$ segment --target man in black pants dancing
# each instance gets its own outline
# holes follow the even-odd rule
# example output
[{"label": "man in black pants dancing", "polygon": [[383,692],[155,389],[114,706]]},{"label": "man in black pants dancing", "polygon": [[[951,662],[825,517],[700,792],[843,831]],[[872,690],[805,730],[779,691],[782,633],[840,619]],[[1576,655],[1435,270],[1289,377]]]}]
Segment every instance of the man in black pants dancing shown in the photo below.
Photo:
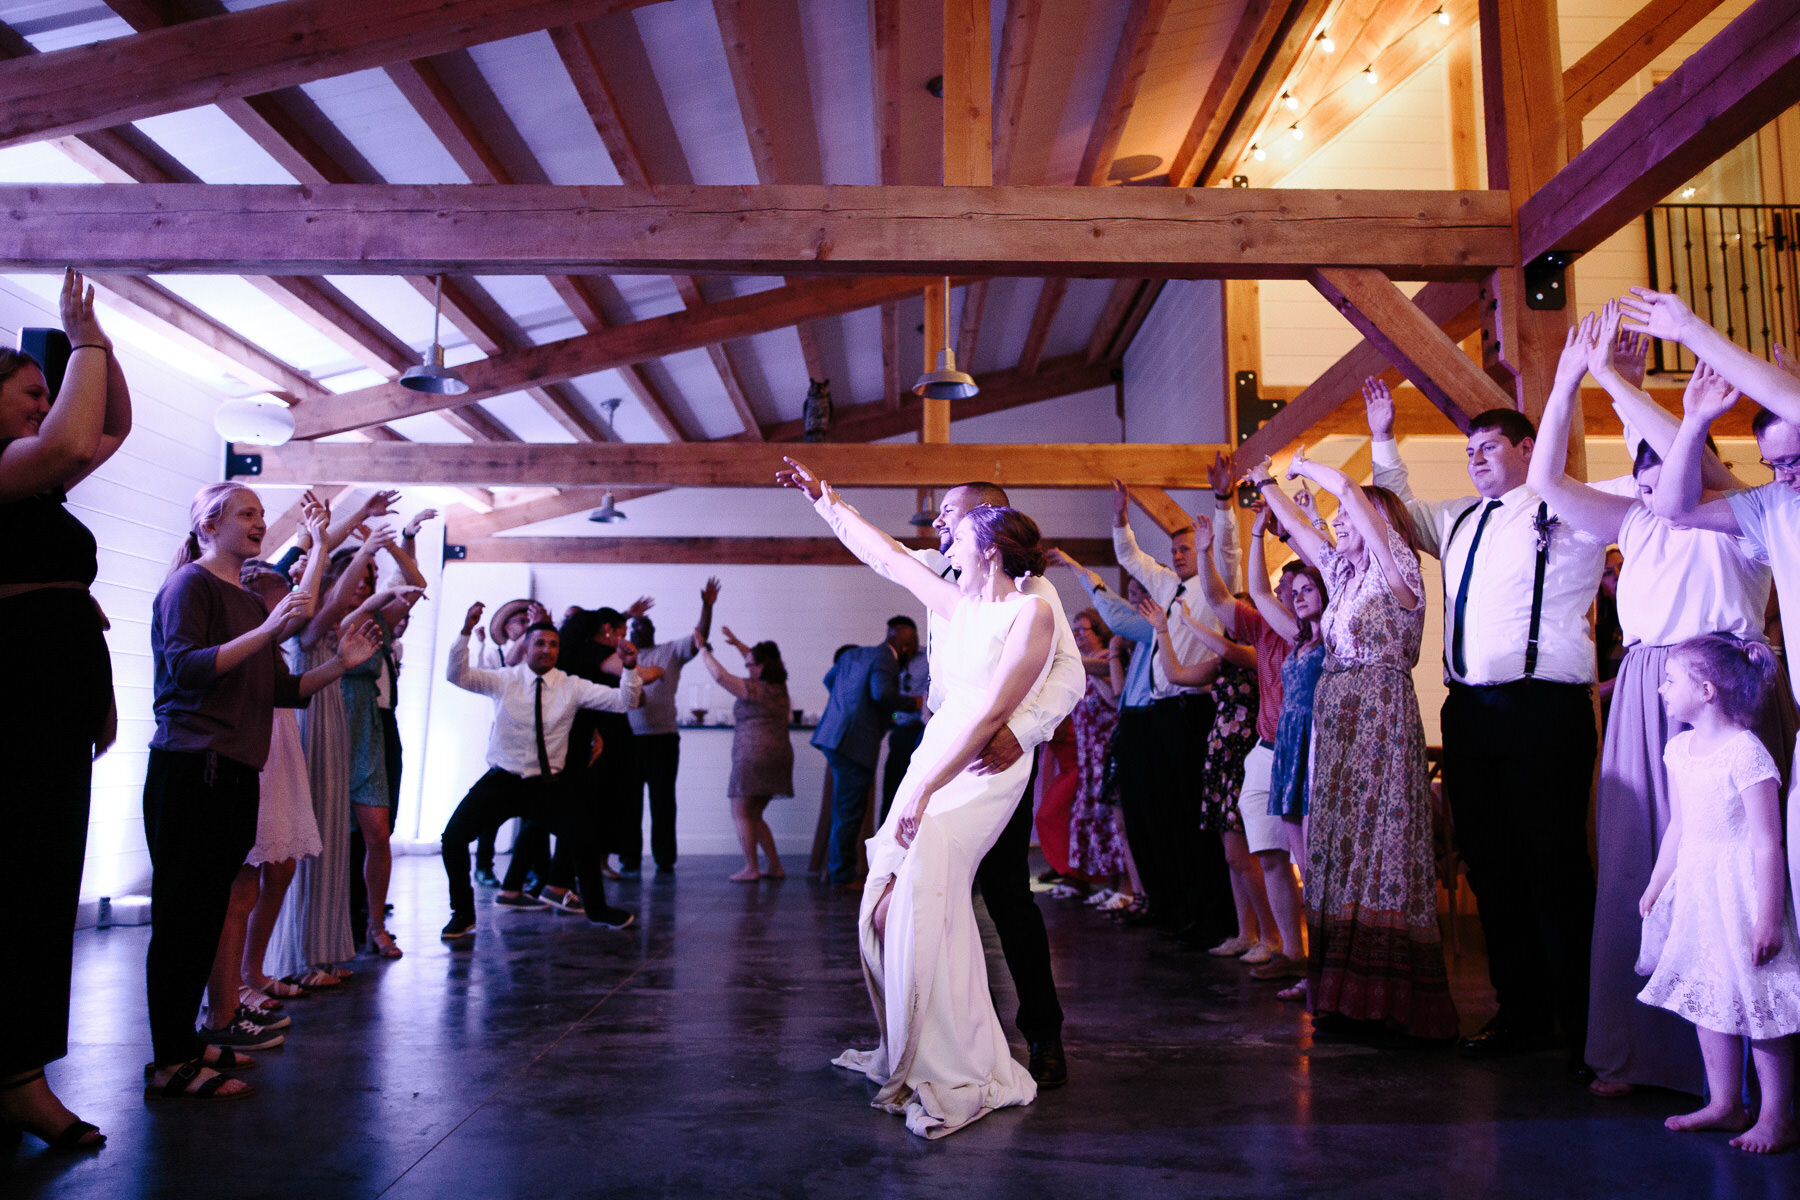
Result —
[{"label": "man in black pants dancing", "polygon": [[[977,870],[975,879],[994,925],[1021,1004],[1014,1024],[1029,1042],[1029,1071],[1042,1089],[1061,1086],[1068,1077],[1061,1037],[1062,1014],[1051,972],[1048,941],[1043,919],[1030,890],[1029,845],[1034,787],[1028,782],[1014,814]],[[1051,668],[1043,687],[997,732],[969,770],[981,775],[999,773],[1049,739],[1086,690],[1084,669],[1059,596],[1047,581],[1034,575],[1016,582],[1022,591],[1044,597],[1055,617],[1056,639]],[[995,484],[975,482],[948,490],[932,525],[940,539],[940,550],[913,550],[912,555],[941,576],[949,577],[953,570],[945,554],[965,513],[982,505],[1007,505],[1006,493]],[[944,675],[928,657],[935,653],[935,616],[927,624],[927,649],[930,683],[926,707],[934,712],[941,706],[940,680]],[[798,472],[784,473],[783,481],[804,489],[816,502],[818,490]],[[864,558],[865,563],[887,578],[883,566]],[[836,510],[823,509],[829,523]],[[855,542],[844,541],[855,553]]]},{"label": "man in black pants dancing", "polygon": [[467,845],[483,831],[513,816],[548,822],[559,841],[550,883],[560,889],[579,888],[588,921],[615,930],[632,924],[633,913],[606,905],[602,874],[604,855],[590,807],[566,788],[562,777],[572,723],[579,708],[623,713],[641,701],[641,685],[635,670],[635,647],[621,646],[625,668],[618,688],[595,684],[555,669],[561,642],[556,628],[546,620],[530,626],[524,661],[500,670],[477,669],[468,664],[468,640],[484,607],[478,602],[469,608],[461,634],[451,647],[447,668],[448,682],[494,700],[494,720],[487,753],[489,770],[475,782],[448,822],[440,843],[449,885],[451,916],[441,935],[449,941],[472,935],[475,922]]}]

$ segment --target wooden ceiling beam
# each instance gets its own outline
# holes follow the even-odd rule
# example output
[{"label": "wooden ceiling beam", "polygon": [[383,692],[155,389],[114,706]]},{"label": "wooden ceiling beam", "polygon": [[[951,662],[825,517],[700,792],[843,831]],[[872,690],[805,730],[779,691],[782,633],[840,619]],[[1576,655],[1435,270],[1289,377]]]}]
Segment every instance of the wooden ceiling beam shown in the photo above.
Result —
[{"label": "wooden ceiling beam", "polygon": [[[1080,353],[1043,362],[1035,375],[1025,376],[1015,368],[975,376],[980,392],[976,397],[952,403],[952,418],[958,420],[991,414],[1054,398],[1113,385],[1115,365],[1109,362],[1089,364]],[[831,435],[834,441],[874,441],[918,431],[923,413],[923,402],[908,390],[897,408],[884,401],[837,408]],[[771,442],[801,441],[804,431],[803,420],[792,420],[764,426],[764,436]]]},{"label": "wooden ceiling beam", "polygon": [[632,489],[610,489],[603,487],[573,487],[554,494],[481,512],[458,508],[447,514],[446,540],[459,544],[493,536],[499,533],[575,514],[601,505],[607,491],[613,490],[615,505],[621,506],[632,500],[667,490],[660,488]]},{"label": "wooden ceiling beam", "polygon": [[[495,443],[460,445],[390,443],[292,442],[280,447],[236,446],[238,452],[260,456],[259,478],[268,484],[372,482],[386,485],[595,486],[772,487],[781,462],[781,448],[748,442],[559,444]],[[1124,443],[1028,445],[880,444],[817,443],[806,446],[803,459],[823,477],[842,486],[895,488],[942,487],[978,477],[1005,486],[1056,488],[1103,488],[1116,478],[1134,484],[1172,488],[1204,487],[1212,454],[1228,448],[1214,445]]]},{"label": "wooden ceiling beam", "polygon": [[904,277],[896,279],[818,280],[718,302],[702,309],[674,313],[542,345],[521,347],[458,367],[472,390],[462,396],[430,396],[388,384],[346,393],[307,407],[298,417],[297,437],[319,437],[424,411],[457,407],[526,387],[556,383],[794,324],[800,314],[855,311],[918,288],[923,281]]},{"label": "wooden ceiling beam", "polygon": [[1230,116],[1204,134],[1191,162],[1195,163],[1183,171],[1201,186],[1208,186],[1224,177],[1226,165],[1238,160],[1275,106],[1287,81],[1313,41],[1314,33],[1330,6],[1332,0],[1290,0],[1280,8],[1265,42],[1262,37],[1266,26],[1259,25],[1249,44],[1264,46],[1260,57],[1243,59],[1238,69],[1245,73],[1241,88],[1233,84],[1226,89],[1238,91],[1238,101],[1227,110]]},{"label": "wooden ceiling beam", "polygon": [[[466,552],[461,562],[566,564],[854,566],[860,563],[835,537],[724,537],[678,538],[635,536],[596,537],[514,536],[487,538],[460,543]],[[1110,538],[1079,537],[1058,539],[1046,538],[1079,561],[1106,561],[1113,552]],[[937,549],[936,538],[907,538],[901,543],[912,549]]]},{"label": "wooden ceiling beam", "polygon": [[254,272],[267,274],[668,273],[1090,276],[1200,278],[1301,278],[1317,266],[1371,266],[1411,278],[1463,278],[1516,261],[1508,196],[1487,192],[1280,189],[831,187],[791,186],[634,188],[464,185],[322,186],[160,185],[0,185],[0,270],[49,271],[76,260],[106,271]]},{"label": "wooden ceiling beam", "polygon": [[1460,428],[1476,415],[1492,409],[1513,407],[1513,399],[1429,317],[1418,309],[1404,293],[1382,274],[1364,270],[1327,269],[1316,272],[1311,281],[1316,290],[1374,346]]},{"label": "wooden ceiling beam", "polygon": [[1685,61],[1537,191],[1519,209],[1521,261],[1529,262],[1549,249],[1581,254],[1599,244],[1800,99],[1800,8],[1790,0],[1758,0]]},{"label": "wooden ceiling beam", "polygon": [[1248,0],[1180,147],[1170,162],[1170,184],[1179,187],[1194,187],[1244,95],[1254,81],[1261,64],[1286,17],[1289,5],[1283,0]]},{"label": "wooden ceiling beam", "polygon": [[[1103,185],[1135,102],[1152,47],[1169,8],[1168,0],[1132,0],[1124,21],[1120,38],[1074,183],[1081,187]],[[1020,359],[1020,369],[1027,374],[1033,373],[1067,289],[1066,280],[1047,280],[1039,296]]]},{"label": "wooden ceiling beam", "polygon": [[1718,7],[1721,0],[1651,0],[1562,73],[1565,114],[1570,130],[1569,152],[1571,157],[1580,151],[1580,121]]},{"label": "wooden ceiling beam", "polygon": [[302,21],[291,4],[273,4],[214,16],[0,65],[0,147],[80,133],[413,59],[643,6],[655,0],[386,0],[307,0]]},{"label": "wooden ceiling beam", "polygon": [[1109,358],[1122,358],[1122,349],[1118,355],[1111,353],[1132,311],[1148,285],[1148,281],[1140,279],[1119,279],[1115,284],[1091,334],[1085,357],[1089,363],[1096,363]]},{"label": "wooden ceiling beam", "polygon": [[[1394,386],[1400,382],[1400,373],[1375,343],[1365,339],[1345,354],[1244,441],[1233,454],[1233,471],[1239,473],[1308,434],[1314,425],[1358,393],[1365,379],[1378,376]],[[1480,329],[1488,298],[1481,285],[1469,282],[1427,284],[1410,302],[1453,341],[1459,340]]]},{"label": "wooden ceiling beam", "polygon": [[[1450,20],[1448,26],[1439,22],[1434,13],[1425,13],[1399,37],[1387,43],[1370,62],[1378,81],[1372,88],[1357,76],[1310,103],[1304,116],[1308,144],[1323,147],[1341,135],[1358,119],[1425,69],[1453,40],[1467,41],[1469,31],[1476,27],[1477,0],[1445,0],[1441,9]],[[1239,160],[1220,164],[1221,173],[1243,172],[1250,175],[1254,186],[1274,186],[1292,175],[1306,160],[1302,159],[1269,174],[1266,179],[1257,177],[1254,161]]]}]

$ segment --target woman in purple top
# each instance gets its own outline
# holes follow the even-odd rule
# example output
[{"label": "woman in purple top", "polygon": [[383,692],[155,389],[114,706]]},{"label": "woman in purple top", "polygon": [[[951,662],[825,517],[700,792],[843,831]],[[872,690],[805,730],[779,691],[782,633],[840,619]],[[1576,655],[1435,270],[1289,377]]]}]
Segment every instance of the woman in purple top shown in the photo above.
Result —
[{"label": "woman in purple top", "polygon": [[221,482],[201,490],[190,509],[190,530],[154,603],[151,629],[157,729],[152,739],[144,793],[145,834],[152,863],[152,931],[145,970],[154,1059],[146,1069],[146,1098],[225,1099],[249,1094],[248,1085],[217,1073],[249,1065],[242,1046],[278,1044],[279,1037],[235,1020],[233,1007],[223,1006],[198,1033],[193,1025],[224,922],[231,884],[256,838],[260,771],[268,755],[274,706],[295,707],[375,652],[372,623],[343,636],[335,657],[297,678],[290,673],[277,645],[309,618],[313,600],[304,593],[292,593],[269,611],[238,583],[242,564],[260,553],[266,526],[256,494],[238,484]]},{"label": "woman in purple top", "polygon": [[130,395],[78,274],[67,273],[61,295],[62,321],[73,347],[54,405],[41,365],[24,354],[0,349],[0,619],[13,634],[0,643],[0,756],[9,774],[0,801],[6,832],[0,848],[0,960],[8,964],[7,1019],[0,1023],[0,1138],[15,1143],[22,1130],[61,1150],[92,1150],[104,1144],[105,1136],[66,1108],[50,1088],[43,1068],[67,1054],[72,941],[88,828],[92,761],[112,741],[110,660],[103,636],[105,621],[87,590],[97,575],[97,547],[93,535],[64,507],[64,494],[110,457],[131,429]]}]

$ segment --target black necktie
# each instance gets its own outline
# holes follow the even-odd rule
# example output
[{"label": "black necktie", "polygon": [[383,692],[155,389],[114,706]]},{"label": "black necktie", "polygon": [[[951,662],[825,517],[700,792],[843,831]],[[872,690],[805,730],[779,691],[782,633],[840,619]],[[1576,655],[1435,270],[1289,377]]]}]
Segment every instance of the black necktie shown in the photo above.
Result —
[{"label": "black necktie", "polygon": [[[1180,602],[1185,590],[1185,580],[1179,584],[1175,593],[1165,609],[1165,619],[1171,617],[1174,609]],[[1153,656],[1160,655],[1161,647],[1161,642],[1159,638],[1153,645]],[[1165,681],[1167,678],[1167,669],[1165,664]],[[1171,627],[1170,632],[1171,644],[1173,631]]]},{"label": "black necktie", "polygon": [[1493,511],[1502,506],[1502,501],[1495,499],[1487,502],[1478,522],[1466,557],[1454,606],[1451,655],[1453,673],[1459,678],[1465,675],[1465,664],[1463,644],[1464,612],[1472,576],[1475,558],[1486,524]]},{"label": "black necktie", "polygon": [[544,680],[540,675],[535,682],[534,706],[535,724],[535,740],[539,770],[542,776],[548,778],[552,774],[545,740],[543,712],[543,700]]}]

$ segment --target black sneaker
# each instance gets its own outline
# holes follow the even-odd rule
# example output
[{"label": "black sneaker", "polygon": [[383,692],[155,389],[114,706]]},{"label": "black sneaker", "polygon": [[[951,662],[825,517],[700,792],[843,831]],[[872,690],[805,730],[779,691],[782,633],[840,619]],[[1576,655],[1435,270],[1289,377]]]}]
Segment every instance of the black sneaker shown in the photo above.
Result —
[{"label": "black sneaker", "polygon": [[239,1004],[234,1015],[234,1021],[247,1022],[264,1030],[277,1030],[286,1028],[292,1025],[291,1017],[281,1012],[266,1012],[248,1005]]},{"label": "black sneaker", "polygon": [[571,889],[566,889],[559,894],[552,893],[547,890],[538,898],[540,904],[561,913],[584,915],[586,910],[581,896]]},{"label": "black sneaker", "polygon": [[589,923],[611,930],[622,930],[633,924],[636,917],[630,912],[616,907],[606,906],[588,913]]},{"label": "black sneaker", "polygon": [[457,914],[452,914],[450,921],[443,927],[440,937],[445,940],[454,940],[472,936],[475,930],[476,923],[474,917]]},{"label": "black sneaker", "polygon": [[495,896],[494,903],[496,907],[518,911],[539,910],[548,907],[544,901],[528,893],[507,893],[503,892]]},{"label": "black sneaker", "polygon": [[474,871],[473,877],[476,884],[484,887],[495,888],[499,887],[501,881],[491,869],[478,869]]},{"label": "black sneaker", "polygon": [[280,1046],[285,1040],[283,1034],[267,1031],[249,1021],[236,1020],[221,1030],[203,1026],[198,1032],[199,1040],[204,1044],[216,1045],[236,1050],[263,1050]]}]

